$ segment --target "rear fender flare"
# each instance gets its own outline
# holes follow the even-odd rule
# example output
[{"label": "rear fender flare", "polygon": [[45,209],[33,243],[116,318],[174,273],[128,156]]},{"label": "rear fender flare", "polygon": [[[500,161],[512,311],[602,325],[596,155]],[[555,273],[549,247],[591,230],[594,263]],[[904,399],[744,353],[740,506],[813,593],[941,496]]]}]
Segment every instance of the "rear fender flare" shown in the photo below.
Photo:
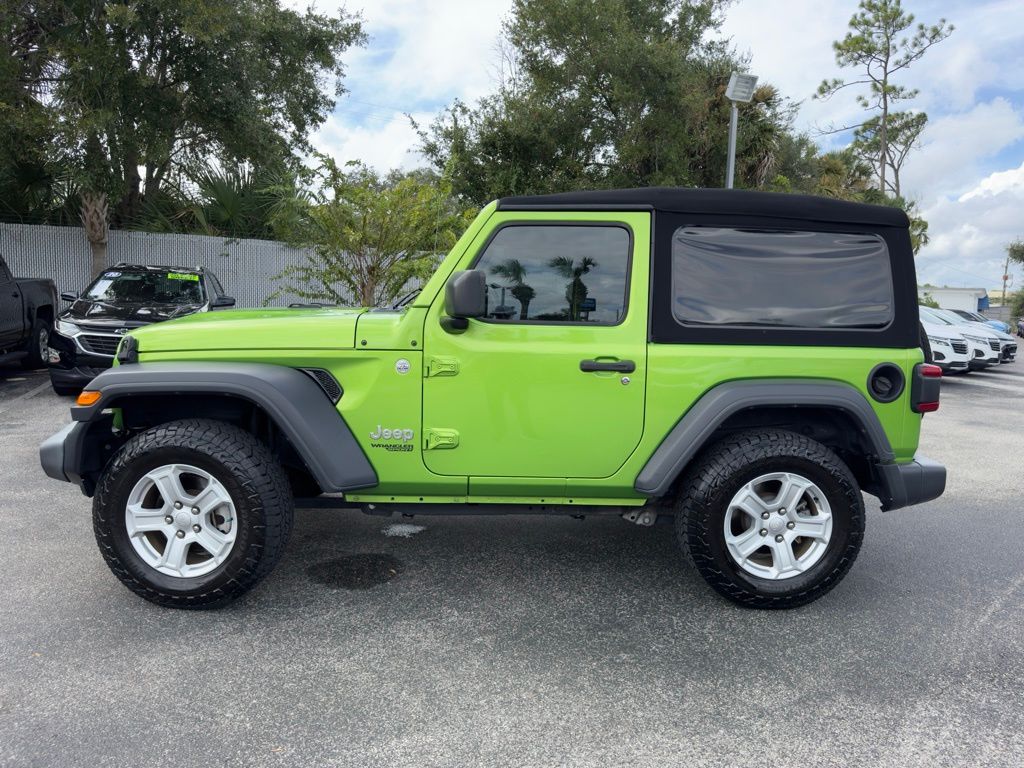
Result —
[{"label": "rear fender flare", "polygon": [[839,409],[849,415],[860,428],[873,448],[876,463],[891,464],[895,457],[886,433],[873,409],[863,394],[850,385],[835,381],[796,379],[769,379],[726,382],[708,390],[675,425],[648,460],[636,478],[634,488],[638,493],[651,497],[664,497],[692,459],[708,442],[719,427],[731,416],[741,411],[760,406],[827,407]]}]

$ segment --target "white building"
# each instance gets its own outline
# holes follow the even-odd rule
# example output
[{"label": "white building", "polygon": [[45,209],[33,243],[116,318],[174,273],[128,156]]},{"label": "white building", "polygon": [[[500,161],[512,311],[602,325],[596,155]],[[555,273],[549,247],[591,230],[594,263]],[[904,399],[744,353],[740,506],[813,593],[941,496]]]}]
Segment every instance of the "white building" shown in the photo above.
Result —
[{"label": "white building", "polygon": [[924,298],[926,294],[942,308],[947,309],[955,309],[978,312],[989,308],[989,298],[985,288],[967,288],[918,286],[919,297]]}]

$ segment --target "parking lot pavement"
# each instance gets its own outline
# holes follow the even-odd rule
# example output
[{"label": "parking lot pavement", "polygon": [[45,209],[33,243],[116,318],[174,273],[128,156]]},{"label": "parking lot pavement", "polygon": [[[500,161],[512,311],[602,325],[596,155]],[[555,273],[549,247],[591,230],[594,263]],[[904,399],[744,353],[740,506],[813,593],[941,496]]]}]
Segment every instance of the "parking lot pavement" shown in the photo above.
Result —
[{"label": "parking lot pavement", "polygon": [[37,445],[68,420],[67,403],[15,371],[0,371],[0,764],[12,766],[311,766],[702,765],[725,766],[1021,766],[1020,734],[1024,731],[1024,472],[1024,362],[995,371],[945,381],[940,412],[926,417],[921,450],[949,467],[947,494],[929,505],[883,514],[872,498],[863,552],[843,584],[812,606],[783,613],[739,609],[718,599],[680,560],[669,527],[640,528],[615,519],[508,517],[378,519],[355,512],[300,511],[287,556],[261,587],[230,608],[214,612],[177,612],[147,604],[121,587],[103,563],[92,538],[88,501],[73,487],[45,479],[38,466]]}]

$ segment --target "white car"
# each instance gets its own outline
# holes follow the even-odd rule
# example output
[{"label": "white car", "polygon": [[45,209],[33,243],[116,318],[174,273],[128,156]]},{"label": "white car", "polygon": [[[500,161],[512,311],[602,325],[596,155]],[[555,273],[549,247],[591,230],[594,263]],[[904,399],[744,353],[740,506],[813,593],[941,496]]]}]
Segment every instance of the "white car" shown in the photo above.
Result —
[{"label": "white car", "polygon": [[995,336],[999,343],[1000,363],[1014,362],[1017,350],[1017,342],[1012,336],[994,328],[986,322],[977,321],[966,319],[951,310],[942,309],[937,311],[944,317],[948,318],[963,334],[969,328],[984,330]]},{"label": "white car", "polygon": [[932,322],[922,312],[920,319],[922,326],[926,332],[931,350],[932,358],[931,362],[940,367],[944,373],[969,372],[969,364],[972,357],[971,345],[958,330],[949,324]]},{"label": "white car", "polygon": [[1000,363],[1002,346],[996,332],[990,328],[982,328],[952,313],[922,306],[919,310],[921,322],[937,324],[962,335],[969,345],[969,370],[980,370]]}]

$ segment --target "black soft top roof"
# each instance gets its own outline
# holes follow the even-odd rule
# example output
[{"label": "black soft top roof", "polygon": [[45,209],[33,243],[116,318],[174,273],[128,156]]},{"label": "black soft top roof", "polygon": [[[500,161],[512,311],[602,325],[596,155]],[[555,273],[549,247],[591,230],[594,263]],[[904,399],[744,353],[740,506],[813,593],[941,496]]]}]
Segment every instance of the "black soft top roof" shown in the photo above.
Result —
[{"label": "black soft top roof", "polygon": [[764,217],[823,222],[850,223],[892,227],[909,227],[908,218],[904,211],[893,207],[851,202],[816,196],[740,190],[664,187],[580,191],[541,195],[504,197],[498,201],[498,210],[651,210],[681,213],[720,214],[750,217]]}]

